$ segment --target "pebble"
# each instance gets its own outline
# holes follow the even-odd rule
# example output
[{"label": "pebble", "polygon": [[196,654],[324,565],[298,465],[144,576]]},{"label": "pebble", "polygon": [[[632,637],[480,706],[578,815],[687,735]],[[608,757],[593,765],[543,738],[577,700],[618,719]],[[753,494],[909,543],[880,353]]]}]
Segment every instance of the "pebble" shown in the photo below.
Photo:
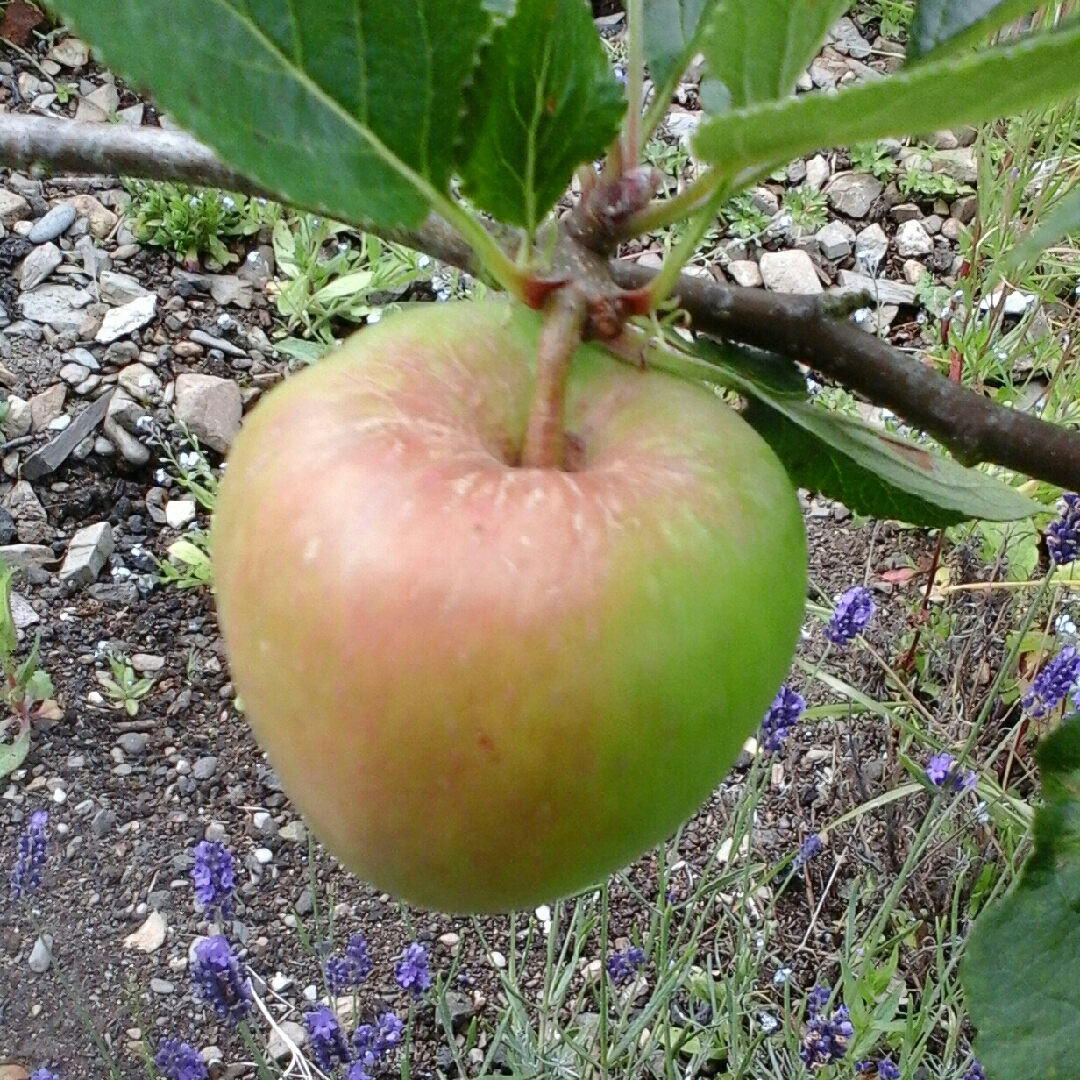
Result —
[{"label": "pebble", "polygon": [[815,237],[822,255],[827,259],[833,261],[845,258],[851,253],[855,239],[855,231],[847,223],[840,221],[831,221],[819,230]]},{"label": "pebble", "polygon": [[763,284],[763,279],[757,262],[753,260],[734,260],[728,264],[726,269],[728,274],[737,285],[747,288],[760,288]]},{"label": "pebble", "polygon": [[52,243],[42,243],[27,255],[22,264],[19,281],[21,288],[25,291],[30,291],[36,288],[46,280],[63,262],[63,257],[58,247]]},{"label": "pebble", "polygon": [[36,939],[29,958],[29,967],[35,974],[44,974],[48,969],[52,960],[52,949],[54,941],[51,935],[43,934]]},{"label": "pebble", "polygon": [[202,347],[219,350],[227,355],[238,357],[243,357],[247,355],[245,351],[227,340],[213,336],[201,330],[196,329],[190,333],[190,341]]},{"label": "pebble", "polygon": [[216,821],[211,821],[206,827],[204,831],[204,839],[210,842],[223,842],[228,834],[224,824]]},{"label": "pebble", "polygon": [[881,226],[875,223],[860,231],[856,238],[855,249],[855,257],[858,264],[871,276],[875,276],[888,250],[888,238]]},{"label": "pebble", "polygon": [[30,203],[21,195],[0,187],[0,224],[12,229],[16,222],[24,220],[30,216],[31,212]]},{"label": "pebble", "polygon": [[150,295],[149,291],[142,286],[136,278],[126,274],[104,270],[99,277],[99,296],[102,302],[118,306],[126,305],[136,300]]},{"label": "pebble", "polygon": [[226,452],[239,430],[242,417],[242,403],[239,388],[235,382],[212,375],[185,373],[176,378],[175,412],[178,420],[186,425],[199,442],[221,453]]},{"label": "pebble", "polygon": [[77,216],[75,208],[70,202],[60,202],[54,206],[42,217],[36,222],[28,234],[27,239],[34,244],[43,244],[59,237],[73,224]]},{"label": "pebble", "polygon": [[297,1048],[304,1046],[307,1040],[307,1032],[303,1025],[291,1020],[284,1020],[279,1023],[276,1029],[272,1031],[267,1044],[266,1054],[275,1062],[281,1062],[292,1056],[293,1052],[290,1042]]},{"label": "pebble", "polygon": [[831,172],[828,162],[823,156],[819,154],[808,160],[806,164],[806,173],[805,186],[814,191],[819,191],[829,179]]},{"label": "pebble", "polygon": [[934,242],[922,223],[917,220],[909,220],[900,225],[896,235],[897,254],[902,258],[914,258],[931,254],[934,249]]},{"label": "pebble", "polygon": [[141,756],[145,753],[149,737],[146,733],[136,732],[123,732],[117,739],[118,746],[127,754],[137,757]]},{"label": "pebble", "polygon": [[210,779],[215,775],[217,768],[218,760],[216,756],[205,756],[196,760],[191,768],[191,774],[196,781],[205,781]]},{"label": "pebble", "polygon": [[762,254],[759,265],[765,287],[773,292],[806,295],[820,294],[823,290],[812,260],[805,251],[766,252]]},{"label": "pebble", "polygon": [[171,500],[166,503],[164,508],[165,520],[169,527],[175,530],[182,529],[188,524],[195,519],[197,510],[195,502],[191,500]]},{"label": "pebble", "polygon": [[135,949],[148,954],[157,951],[165,942],[167,930],[166,918],[157,910],[150,912],[141,928],[126,937],[123,944],[125,949]]},{"label": "pebble", "polygon": [[176,988],[172,982],[156,977],[150,979],[150,988],[153,993],[161,995],[165,995],[172,994]]},{"label": "pebble", "polygon": [[148,324],[156,315],[157,295],[150,293],[107,312],[100,328],[96,333],[95,340],[103,344],[110,344],[130,334]]},{"label": "pebble", "polygon": [[23,318],[35,323],[50,326],[59,333],[78,332],[86,317],[80,311],[93,299],[86,290],[67,285],[45,284],[30,292],[21,293],[18,303]]},{"label": "pebble", "polygon": [[23,437],[30,432],[32,418],[29,403],[17,395],[9,395],[7,399],[7,413],[0,428],[5,436],[11,439]]},{"label": "pebble", "polygon": [[114,541],[111,525],[107,522],[100,522],[78,530],[70,542],[67,554],[59,575],[61,581],[71,581],[77,584],[89,584],[95,581],[114,549]]},{"label": "pebble", "polygon": [[113,831],[117,823],[117,815],[109,808],[100,808],[94,816],[91,822],[91,831],[96,839],[102,840]]},{"label": "pebble", "polygon": [[267,865],[273,861],[273,852],[269,849],[264,847],[260,847],[255,849],[253,853],[256,861],[261,866]]},{"label": "pebble", "polygon": [[83,41],[74,37],[68,37],[50,47],[47,55],[48,59],[68,68],[77,69],[86,66],[89,61],[89,48]]},{"label": "pebble", "polygon": [[142,653],[134,653],[131,658],[131,664],[134,670],[143,675],[154,674],[162,670],[165,664],[165,658],[159,655]]},{"label": "pebble", "polygon": [[923,274],[927,272],[925,265],[917,260],[913,259],[907,259],[903,265],[903,273],[906,281],[912,285],[916,285]]},{"label": "pebble", "polygon": [[829,185],[826,192],[830,206],[837,212],[849,217],[858,219],[866,217],[875,201],[882,193],[884,185],[872,175],[859,173],[845,173],[835,177]]},{"label": "pebble", "polygon": [[302,820],[298,819],[294,819],[288,823],[279,830],[279,837],[283,840],[293,843],[301,844],[306,842],[307,835],[305,826]]}]

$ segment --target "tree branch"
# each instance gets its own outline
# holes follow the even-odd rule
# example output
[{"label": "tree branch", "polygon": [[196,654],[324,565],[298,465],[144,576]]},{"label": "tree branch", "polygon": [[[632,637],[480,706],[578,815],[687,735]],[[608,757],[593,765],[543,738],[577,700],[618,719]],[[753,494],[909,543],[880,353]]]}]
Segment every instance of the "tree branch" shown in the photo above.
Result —
[{"label": "tree branch", "polygon": [[[708,334],[769,350],[801,361],[937,438],[965,463],[992,462],[1072,490],[1080,490],[1080,433],[1001,406],[957,385],[865,331],[832,316],[822,298],[780,295],[712,283],[684,275],[677,291],[696,328]],[[220,161],[212,151],[186,134],[145,127],[79,124],[59,119],[0,113],[0,166],[179,181],[280,200],[280,194],[258,187]],[[361,222],[352,224],[478,276],[483,272],[467,243],[442,219],[434,214],[413,230],[373,228]],[[610,269],[616,284],[629,290],[647,285],[656,272],[624,260],[612,260]],[[327,213],[322,207],[301,207],[316,213]]]},{"label": "tree branch", "polygon": [[[799,361],[854,390],[878,406],[888,408],[913,427],[926,431],[947,447],[963,464],[994,463],[1074,491],[1080,488],[1080,432],[1002,406],[955,383],[869,333],[830,314],[828,300],[818,297],[770,294],[762,290],[722,285],[683,275],[677,288],[680,304],[691,316],[693,327],[706,334],[767,350]],[[656,272],[621,259],[611,263],[614,280],[625,288],[641,288]]]}]

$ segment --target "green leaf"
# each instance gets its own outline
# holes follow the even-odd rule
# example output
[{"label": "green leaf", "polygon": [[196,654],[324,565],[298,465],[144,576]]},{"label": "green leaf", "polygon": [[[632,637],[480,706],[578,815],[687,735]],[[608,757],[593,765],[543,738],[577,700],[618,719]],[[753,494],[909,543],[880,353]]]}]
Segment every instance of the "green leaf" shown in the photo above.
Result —
[{"label": "green leaf", "polygon": [[616,137],[625,105],[622,87],[614,76],[585,0],[519,0],[514,17],[495,31],[468,92],[459,158],[465,193],[481,208],[502,221],[532,231],[566,189],[575,166],[599,156]]},{"label": "green leaf", "polygon": [[694,140],[694,150],[701,160],[719,162],[726,175],[734,175],[749,167],[765,168],[824,147],[970,124],[1050,103],[1080,90],[1080,26],[1041,35],[1014,45],[925,64],[882,80],[835,93],[814,93],[734,110],[711,119],[700,128]]},{"label": "green leaf", "polygon": [[799,77],[816,54],[829,28],[851,4],[849,0],[721,0],[709,20],[701,47],[708,75],[721,85],[710,92],[711,108],[718,104],[717,93],[720,88],[727,108],[741,108],[755,103],[779,100],[790,94]]},{"label": "green leaf", "polygon": [[45,671],[38,669],[28,679],[25,689],[26,700],[32,704],[46,700],[53,695],[54,689],[51,678]]},{"label": "green leaf", "polygon": [[1001,26],[1035,9],[1039,5],[1031,0],[919,0],[908,33],[907,59],[910,64],[933,53],[935,58],[986,38]]},{"label": "green leaf", "polygon": [[1034,849],[1008,894],[981,914],[970,936],[960,974],[977,1034],[976,1051],[991,1080],[1077,1080],[1080,1076],[1080,870],[1080,722],[1074,717],[1048,736],[1035,752],[1042,779],[1043,805],[1036,810],[1033,825]]},{"label": "green leaf", "polygon": [[1002,270],[1002,274],[1010,274],[1020,265],[1036,258],[1047,249],[1065,237],[1080,233],[1080,186],[1062,198],[1049,216],[1040,224],[1006,257]]},{"label": "green leaf", "polygon": [[61,0],[57,5],[121,75],[153,92],[156,102],[184,127],[216,149],[224,160],[287,202],[355,222],[366,220],[385,226],[410,226],[421,222],[434,196],[447,192],[464,87],[491,21],[480,0],[207,0]]},{"label": "green leaf", "polygon": [[716,0],[644,0],[644,12],[643,37],[646,62],[653,81],[657,86],[673,86],[688,66],[697,51],[698,38],[705,29],[706,15],[715,6]]},{"label": "green leaf", "polygon": [[838,500],[855,512],[927,527],[942,527],[972,518],[990,521],[1023,519],[1039,512],[1041,507],[996,479],[843,414],[833,413],[800,395],[776,393],[774,376],[758,376],[759,355],[699,340],[694,350],[719,368],[726,382],[749,399],[744,417],[765,438],[784,465],[795,484]]},{"label": "green leaf", "polygon": [[11,743],[0,742],[0,779],[1,779],[20,767],[28,754],[30,746],[30,732],[28,727],[22,730]]},{"label": "green leaf", "polygon": [[11,656],[17,647],[17,633],[11,609],[11,593],[14,571],[12,567],[0,559],[0,656],[6,658]]}]

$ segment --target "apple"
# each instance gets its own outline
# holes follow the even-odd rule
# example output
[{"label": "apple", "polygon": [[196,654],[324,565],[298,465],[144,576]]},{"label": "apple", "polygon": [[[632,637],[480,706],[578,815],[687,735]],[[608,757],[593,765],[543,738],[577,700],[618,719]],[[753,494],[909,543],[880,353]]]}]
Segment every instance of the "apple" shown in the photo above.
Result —
[{"label": "apple", "polygon": [[761,720],[790,664],[804,609],[807,553],[799,505],[786,473],[766,443],[710,390],[666,374],[638,370],[587,344],[573,357],[565,419],[584,455],[575,471],[518,467],[533,389],[539,317],[501,302],[419,305],[356,333],[335,355],[283,383],[253,410],[231,451],[218,499],[212,537],[218,610],[233,674],[256,738],[314,832],[347,867],[378,888],[418,905],[462,914],[533,906],[593,885],[664,839],[707,798]]}]

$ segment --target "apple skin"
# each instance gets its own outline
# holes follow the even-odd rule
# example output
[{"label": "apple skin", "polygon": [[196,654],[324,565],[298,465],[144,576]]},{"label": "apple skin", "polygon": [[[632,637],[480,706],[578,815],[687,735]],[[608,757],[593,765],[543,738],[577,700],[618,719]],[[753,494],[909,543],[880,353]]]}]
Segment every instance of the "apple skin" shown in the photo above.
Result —
[{"label": "apple skin", "polygon": [[413,904],[453,913],[483,913],[530,907],[591,886],[662,841],[708,797],[761,719],[790,665],[806,599],[806,538],[795,491],[771,449],[737,414],[701,386],[657,372],[638,371],[590,345],[574,357],[567,398],[567,429],[585,441],[584,467],[575,472],[516,468],[530,406],[539,321],[535,313],[497,302],[424,305],[356,333],[336,354],[274,389],[249,416],[232,449],[219,493],[212,537],[218,611],[234,677],[252,727],[287,792],[327,848],[362,879]]}]

